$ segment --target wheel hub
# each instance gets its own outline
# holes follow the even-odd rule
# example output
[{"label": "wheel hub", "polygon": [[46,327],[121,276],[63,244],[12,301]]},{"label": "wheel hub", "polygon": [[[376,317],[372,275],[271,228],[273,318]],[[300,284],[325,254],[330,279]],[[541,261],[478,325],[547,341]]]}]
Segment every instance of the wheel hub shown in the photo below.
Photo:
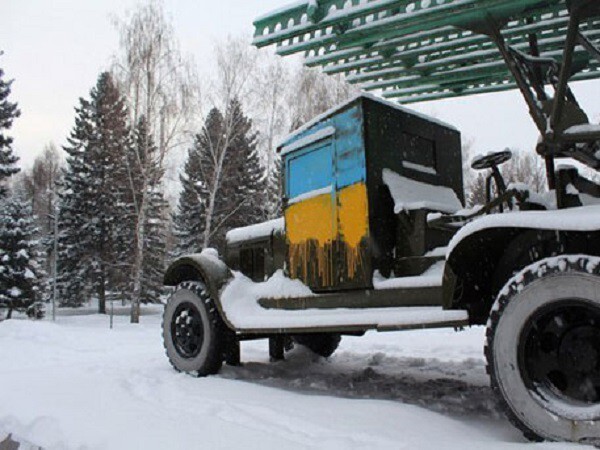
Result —
[{"label": "wheel hub", "polygon": [[525,337],[519,351],[523,378],[530,389],[539,394],[542,398],[557,397],[562,400],[587,404],[600,404],[600,309],[577,299],[555,303],[539,311],[530,318],[524,331]]},{"label": "wheel hub", "polygon": [[600,330],[589,327],[578,327],[567,333],[561,343],[558,351],[560,366],[566,371],[576,373],[584,373],[593,371],[598,365],[598,349],[596,343],[600,341]]},{"label": "wheel hub", "polygon": [[196,307],[190,303],[182,303],[176,310],[173,316],[171,324],[171,335],[174,346],[179,355],[185,358],[193,358],[199,354],[203,343],[203,328],[202,319]]}]

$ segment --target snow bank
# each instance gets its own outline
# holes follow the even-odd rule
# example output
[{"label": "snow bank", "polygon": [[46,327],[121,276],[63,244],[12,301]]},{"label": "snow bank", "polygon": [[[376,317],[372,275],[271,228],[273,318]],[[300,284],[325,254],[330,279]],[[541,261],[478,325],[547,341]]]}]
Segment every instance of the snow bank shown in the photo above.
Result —
[{"label": "snow bank", "polygon": [[427,209],[449,213],[454,213],[463,207],[455,192],[450,188],[443,186],[437,186],[417,181],[401,176],[389,169],[383,169],[383,181],[389,188],[395,204],[395,213],[419,209]]},{"label": "snow bank", "polygon": [[[370,333],[363,337],[344,337],[337,353],[327,360],[317,359],[297,347],[284,361],[270,364],[266,341],[242,342],[242,367],[225,367],[221,375],[200,379],[174,372],[166,359],[160,336],[161,315],[142,316],[141,325],[130,326],[127,317],[116,317],[114,330],[108,330],[108,316],[59,317],[57,323],[11,320],[0,323],[0,439],[10,432],[47,450],[106,449],[187,450],[192,448],[221,449],[240,448],[263,450],[278,449],[294,450],[319,449],[463,450],[467,448],[527,450],[533,448],[502,418],[488,384],[482,352],[484,328],[474,328],[458,334],[451,330],[432,330],[382,334]],[[589,447],[550,443],[532,445],[537,450],[582,450]]]}]

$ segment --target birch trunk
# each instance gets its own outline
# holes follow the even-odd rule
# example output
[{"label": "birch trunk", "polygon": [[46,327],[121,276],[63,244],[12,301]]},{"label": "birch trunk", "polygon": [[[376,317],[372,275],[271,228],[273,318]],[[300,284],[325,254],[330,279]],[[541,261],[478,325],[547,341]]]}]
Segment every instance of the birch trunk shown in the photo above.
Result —
[{"label": "birch trunk", "polygon": [[136,242],[135,255],[133,269],[133,291],[131,313],[130,322],[137,324],[140,320],[140,309],[142,289],[143,268],[144,258],[145,229],[146,215],[146,205],[147,189],[144,189],[139,207],[139,211],[137,215],[136,228]]}]

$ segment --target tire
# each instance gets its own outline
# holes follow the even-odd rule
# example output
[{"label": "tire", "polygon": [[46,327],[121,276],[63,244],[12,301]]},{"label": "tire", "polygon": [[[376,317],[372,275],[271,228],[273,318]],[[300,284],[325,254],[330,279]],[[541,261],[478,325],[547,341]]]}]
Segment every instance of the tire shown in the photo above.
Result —
[{"label": "tire", "polygon": [[600,427],[596,421],[600,420],[600,258],[582,255],[566,255],[545,259],[528,266],[508,282],[497,297],[488,322],[485,351],[492,388],[509,419],[529,439],[535,441],[545,440],[600,444]]},{"label": "tire", "polygon": [[306,334],[293,336],[293,341],[300,345],[304,346],[311,350],[313,353],[326,358],[332,355],[338,347],[341,340],[341,335],[334,333],[320,333],[316,334]]},{"label": "tire", "polygon": [[177,286],[176,290],[169,299],[163,314],[163,341],[167,356],[171,364],[176,370],[198,376],[205,376],[218,373],[223,363],[225,344],[225,326],[219,314],[215,304],[204,284],[200,282],[183,282]]}]

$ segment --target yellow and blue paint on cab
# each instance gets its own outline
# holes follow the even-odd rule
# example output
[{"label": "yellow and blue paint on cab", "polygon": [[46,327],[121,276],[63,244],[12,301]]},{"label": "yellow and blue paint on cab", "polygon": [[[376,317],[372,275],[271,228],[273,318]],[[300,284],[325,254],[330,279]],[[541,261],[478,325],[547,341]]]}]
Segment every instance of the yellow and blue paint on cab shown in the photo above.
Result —
[{"label": "yellow and blue paint on cab", "polygon": [[[368,201],[366,183],[366,167],[361,106],[358,101],[353,105],[328,117],[286,142],[287,147],[301,141],[311,142],[283,155],[285,171],[285,191],[288,202],[284,211],[288,244],[288,269],[291,277],[300,279],[315,290],[324,290],[363,287],[368,284],[371,276],[366,255],[369,232]],[[309,140],[311,135],[318,136],[325,129],[334,130],[332,134],[314,141]]]}]

